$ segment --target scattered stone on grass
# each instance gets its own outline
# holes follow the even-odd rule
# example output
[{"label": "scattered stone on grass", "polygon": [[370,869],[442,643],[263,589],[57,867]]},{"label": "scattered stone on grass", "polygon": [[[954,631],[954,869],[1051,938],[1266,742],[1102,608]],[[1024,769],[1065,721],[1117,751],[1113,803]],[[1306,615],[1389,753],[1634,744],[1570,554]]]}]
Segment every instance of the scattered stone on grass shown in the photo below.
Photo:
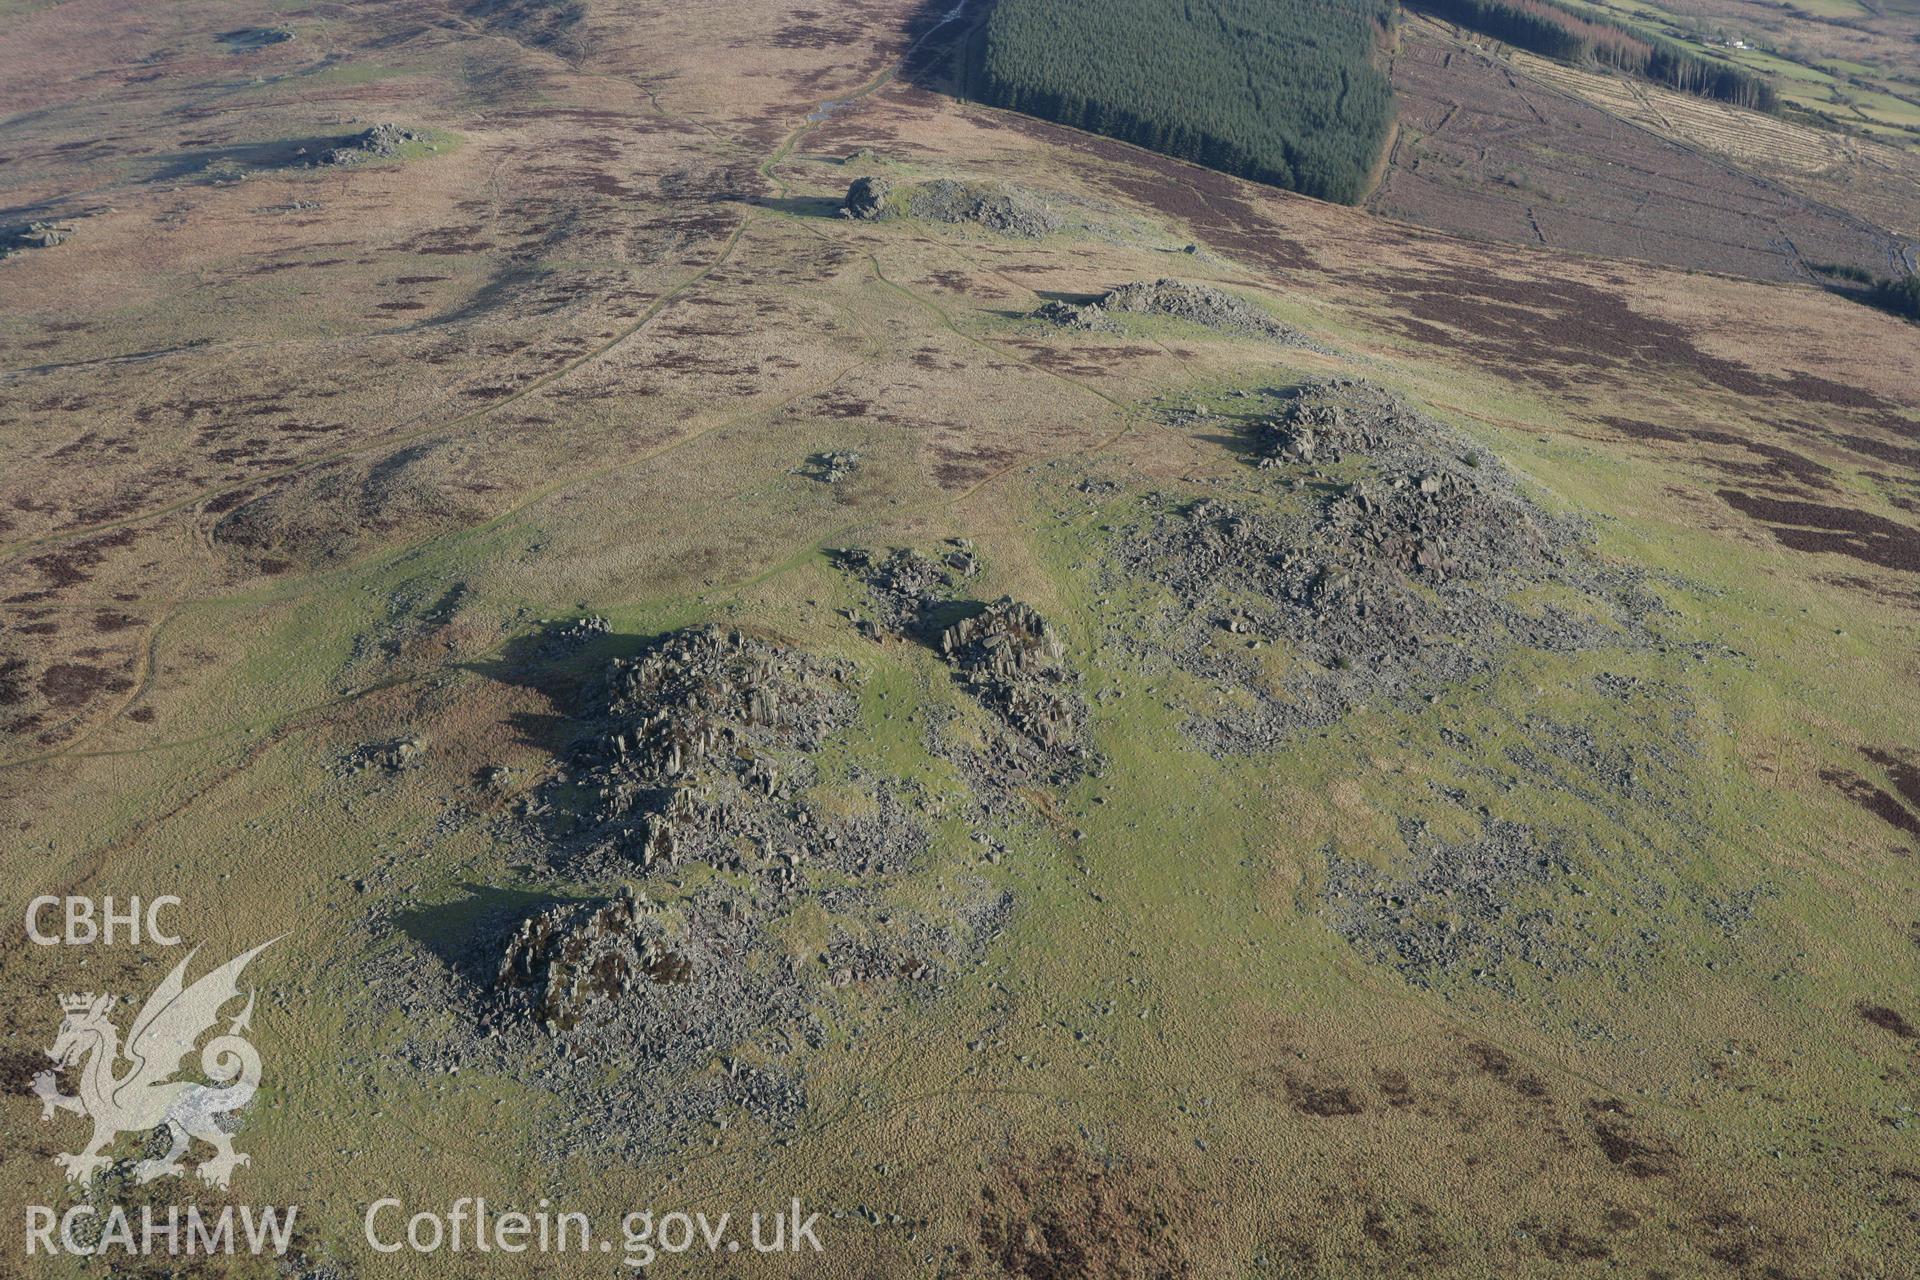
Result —
[{"label": "scattered stone on grass", "polygon": [[558,621],[548,624],[539,642],[539,651],[545,657],[556,658],[575,651],[588,643],[611,633],[611,623],[602,615],[591,615],[564,621]]},{"label": "scattered stone on grass", "polygon": [[709,1055],[750,1041],[775,1022],[797,1027],[810,1021],[793,961],[755,965],[765,948],[746,913],[703,910],[699,902],[666,906],[629,887],[603,900],[561,903],[524,918],[501,954],[493,989],[507,1009],[522,1009],[575,1056],[605,1058],[610,1047],[653,1063],[689,1067],[703,1064]]},{"label": "scattered stone on grass", "polygon": [[962,583],[979,571],[971,546],[955,542],[940,560],[904,547],[881,554],[863,548],[840,552],[837,563],[866,583],[880,620],[874,630],[912,638],[933,648],[953,668],[956,680],[995,718],[983,753],[935,742],[935,750],[959,763],[983,802],[997,808],[1018,786],[1068,783],[1090,767],[1086,705],[1079,691],[1080,677],[1064,662],[1064,646],[1053,628],[1032,608],[1007,596],[988,604],[964,597]]},{"label": "scattered stone on grass", "polygon": [[1480,837],[1456,843],[1440,839],[1419,823],[1403,819],[1399,828],[1410,857],[1391,872],[1327,851],[1327,876],[1322,898],[1333,929],[1368,958],[1397,970],[1410,984],[1428,989],[1447,979],[1462,978],[1508,993],[1512,988],[1511,966],[1524,965],[1553,972],[1571,971],[1587,964],[1544,891],[1538,904],[1526,905],[1520,895],[1527,886],[1545,887],[1575,870],[1560,846],[1540,841],[1529,827],[1495,818],[1485,818]]},{"label": "scattered stone on grass", "polygon": [[859,578],[868,589],[882,630],[933,644],[942,628],[936,622],[944,611],[951,612],[959,598],[960,578],[977,571],[970,551],[955,545],[953,551],[965,571],[942,559],[936,559],[908,548],[897,548],[883,554],[859,547],[836,553],[835,561],[842,570]]},{"label": "scattered stone on grass", "polygon": [[410,737],[385,742],[364,744],[350,752],[342,761],[336,772],[339,776],[349,776],[376,768],[395,773],[420,768],[426,763],[427,743],[424,738]]}]

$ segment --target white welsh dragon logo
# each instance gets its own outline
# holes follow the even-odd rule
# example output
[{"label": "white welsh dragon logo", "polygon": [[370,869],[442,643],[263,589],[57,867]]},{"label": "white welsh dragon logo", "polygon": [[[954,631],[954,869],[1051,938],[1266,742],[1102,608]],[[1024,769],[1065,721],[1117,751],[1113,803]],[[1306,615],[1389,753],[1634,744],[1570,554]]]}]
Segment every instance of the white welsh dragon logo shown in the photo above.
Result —
[{"label": "white welsh dragon logo", "polygon": [[244,1107],[254,1096],[262,1074],[259,1054],[241,1035],[248,1029],[256,995],[249,990],[245,1008],[200,1051],[201,1070],[217,1084],[173,1079],[202,1036],[218,1022],[222,1007],[239,997],[239,972],[271,942],[246,952],[187,986],[183,978],[193,953],[179,963],[150,996],[133,1021],[124,1049],[108,1013],[114,1002],[113,995],[70,995],[60,998],[65,1017],[48,1056],[62,1069],[81,1064],[78,1097],[60,1094],[54,1070],[41,1073],[32,1083],[46,1121],[60,1110],[89,1116],[95,1124],[93,1137],[79,1153],[56,1156],[70,1180],[84,1185],[111,1159],[102,1153],[121,1133],[140,1133],[165,1125],[172,1145],[163,1157],[139,1161],[134,1170],[138,1183],[185,1172],[180,1160],[193,1138],[212,1145],[216,1152],[197,1166],[202,1181],[225,1188],[234,1169],[250,1160],[236,1149],[217,1117]]}]

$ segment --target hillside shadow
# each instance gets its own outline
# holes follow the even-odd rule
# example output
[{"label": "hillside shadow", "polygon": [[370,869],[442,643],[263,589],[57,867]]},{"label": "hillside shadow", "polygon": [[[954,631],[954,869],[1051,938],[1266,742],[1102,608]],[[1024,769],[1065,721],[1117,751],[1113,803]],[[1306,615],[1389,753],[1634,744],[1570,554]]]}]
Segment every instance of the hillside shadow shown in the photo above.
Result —
[{"label": "hillside shadow", "polygon": [[1261,446],[1260,435],[1263,427],[1274,420],[1275,415],[1301,391],[1298,385],[1263,386],[1254,390],[1241,408],[1214,410],[1210,420],[1213,425],[1196,431],[1192,438],[1219,446],[1241,462],[1257,466],[1266,455]]},{"label": "hillside shadow", "polygon": [[582,735],[589,691],[600,681],[610,660],[643,649],[644,643],[632,637],[606,632],[575,639],[566,634],[567,622],[512,639],[490,656],[465,665],[465,669],[494,681],[536,692],[550,708],[545,712],[515,711],[506,718],[517,743],[556,756],[564,755]]},{"label": "hillside shadow", "polygon": [[900,66],[899,79],[913,87],[953,97],[965,97],[978,38],[992,9],[992,0],[922,0],[910,15],[905,28],[910,44]]},{"label": "hillside shadow", "polygon": [[0,207],[0,227],[10,227],[16,223],[23,224],[34,221],[57,221],[75,216],[71,211],[64,211],[61,202],[57,197],[24,204]]},{"label": "hillside shadow", "polygon": [[215,40],[233,52],[248,52],[295,40],[295,32],[283,27],[244,27],[215,34]]},{"label": "hillside shadow", "polygon": [[741,202],[761,209],[797,217],[838,219],[841,215],[842,201],[834,197],[812,196],[796,196],[792,197],[752,197]]},{"label": "hillside shadow", "polygon": [[577,900],[546,892],[466,882],[459,887],[463,896],[452,901],[396,913],[394,923],[400,933],[448,966],[455,973],[481,987],[492,984],[499,955],[519,922],[538,910]]},{"label": "hillside shadow", "polygon": [[462,669],[501,683],[533,691],[547,703],[548,712],[515,712],[506,718],[519,743],[558,757],[572,750],[602,713],[595,696],[604,690],[606,674],[613,659],[638,656],[658,646],[669,633],[634,634],[592,629],[592,619],[559,619],[540,630],[512,639],[490,656],[462,665]]},{"label": "hillside shadow", "polygon": [[147,177],[148,182],[180,181],[219,171],[301,168],[318,165],[320,158],[332,149],[352,144],[355,135],[326,135],[185,151],[158,158],[159,164]]}]

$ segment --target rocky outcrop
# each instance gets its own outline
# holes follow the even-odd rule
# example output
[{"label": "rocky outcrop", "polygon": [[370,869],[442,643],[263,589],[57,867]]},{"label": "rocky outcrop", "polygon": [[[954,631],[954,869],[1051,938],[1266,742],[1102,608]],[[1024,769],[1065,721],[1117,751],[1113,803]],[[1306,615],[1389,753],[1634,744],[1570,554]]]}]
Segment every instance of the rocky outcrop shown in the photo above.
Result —
[{"label": "rocky outcrop", "polygon": [[0,229],[0,260],[32,250],[55,247],[69,240],[76,230],[72,224],[43,221],[34,221]]},{"label": "rocky outcrop", "polygon": [[865,581],[879,616],[878,623],[856,618],[856,626],[876,639],[886,633],[914,638],[932,647],[952,669],[956,679],[997,721],[983,752],[966,753],[965,766],[978,791],[998,802],[1021,785],[1069,781],[1087,765],[1087,711],[1060,637],[1035,609],[1006,596],[987,604],[965,598],[963,584],[980,570],[970,543],[954,542],[939,560],[909,548],[896,548],[883,555],[862,548],[838,553],[840,566]]},{"label": "rocky outcrop", "polygon": [[609,674],[609,708],[616,725],[601,741],[607,768],[661,784],[713,767],[736,769],[752,747],[817,747],[820,736],[838,723],[846,708],[830,689],[851,673],[732,631],[710,626],[679,633],[654,651],[638,658],[617,660]]},{"label": "rocky outcrop", "polygon": [[1098,330],[1117,328],[1112,317],[1121,313],[1170,318],[1235,336],[1250,337],[1323,352],[1327,349],[1294,328],[1276,320],[1251,303],[1213,287],[1166,279],[1128,283],[1084,305],[1053,300],[1032,313],[1032,318],[1063,328]]},{"label": "rocky outcrop", "polygon": [[407,144],[421,140],[421,134],[393,123],[379,123],[323,153],[318,163],[325,165],[351,165],[374,159],[392,158]]},{"label": "rocky outcrop", "polygon": [[1062,220],[1040,197],[1021,188],[991,183],[970,183],[942,178],[923,183],[897,185],[882,177],[861,177],[851,184],[842,206],[845,216],[868,221],[908,217],[949,224],[974,224],[997,234],[1036,239],[1061,228]]},{"label": "rocky outcrop", "polygon": [[525,919],[511,938],[500,962],[495,985],[501,989],[530,991],[535,1012],[551,1033],[570,1031],[596,1016],[596,1006],[626,1001],[645,986],[688,983],[694,975],[691,961],[671,948],[660,908],[630,888],[599,904],[562,904]]},{"label": "rocky outcrop", "polygon": [[843,215],[860,220],[873,221],[883,217],[893,185],[884,177],[864,176],[854,180],[850,186],[843,203]]},{"label": "rocky outcrop", "polygon": [[1048,301],[1031,313],[1029,318],[1053,327],[1084,332],[1121,332],[1121,326],[1110,316],[1099,302],[1077,304],[1059,299]]},{"label": "rocky outcrop", "polygon": [[858,673],[851,663],[819,657],[733,629],[701,626],[670,634],[637,656],[613,660],[591,697],[589,726],[563,770],[529,798],[525,813],[567,879],[626,880],[629,886],[606,898],[558,903],[522,917],[499,953],[492,994],[497,1007],[531,1020],[574,1057],[612,1060],[635,1051],[661,1063],[690,1066],[756,1037],[815,1034],[814,1004],[845,964],[824,949],[814,965],[801,965],[777,939],[778,924],[804,905],[834,929],[899,958],[879,976],[887,980],[934,980],[969,943],[965,927],[908,910],[876,912],[868,898],[877,886],[920,865],[929,837],[896,783],[856,773],[837,782],[841,803],[822,804],[814,755],[855,720]]},{"label": "rocky outcrop", "polygon": [[1074,686],[1073,675],[1064,662],[1064,646],[1052,627],[1031,607],[1004,596],[981,611],[952,625],[941,636],[938,648],[974,696],[1000,716],[1014,731],[1023,773],[1035,764],[1057,775],[1072,769],[1084,754],[1086,709]]},{"label": "rocky outcrop", "polygon": [[768,854],[790,846],[810,820],[794,808],[796,786],[811,774],[805,757],[851,713],[850,670],[714,626],[678,633],[644,656],[616,661],[608,674],[604,728],[575,752],[581,768],[569,785],[594,797],[587,818],[598,830],[600,862],[642,868],[693,857],[732,869],[746,869],[740,842],[752,841]]},{"label": "rocky outcrop", "polygon": [[827,484],[836,484],[851,477],[859,467],[863,456],[858,451],[840,450],[818,454],[809,460],[810,474],[816,479]]},{"label": "rocky outcrop", "polygon": [[[1272,746],[1299,728],[1325,725],[1370,698],[1401,699],[1485,671],[1500,650],[1517,646],[1564,652],[1644,640],[1643,619],[1657,606],[1636,573],[1599,562],[1583,525],[1553,516],[1522,493],[1514,477],[1498,460],[1385,389],[1347,380],[1317,380],[1292,391],[1275,419],[1256,425],[1252,434],[1273,489],[1230,501],[1172,502],[1118,551],[1125,576],[1159,582],[1174,594],[1183,610],[1166,635],[1139,639],[1196,675],[1241,689],[1253,710],[1193,726],[1210,745],[1227,752]],[[1297,657],[1284,698],[1273,695],[1253,658],[1219,646],[1217,632],[1241,636],[1249,650],[1279,640]],[[1520,603],[1520,593],[1551,583],[1565,601]]]},{"label": "rocky outcrop", "polygon": [[839,551],[834,558],[841,569],[859,578],[870,592],[878,617],[875,635],[881,630],[935,644],[941,626],[935,624],[941,612],[959,600],[963,581],[977,572],[977,564],[969,543],[956,542],[938,559],[909,548],[895,548],[883,554],[863,547]]}]

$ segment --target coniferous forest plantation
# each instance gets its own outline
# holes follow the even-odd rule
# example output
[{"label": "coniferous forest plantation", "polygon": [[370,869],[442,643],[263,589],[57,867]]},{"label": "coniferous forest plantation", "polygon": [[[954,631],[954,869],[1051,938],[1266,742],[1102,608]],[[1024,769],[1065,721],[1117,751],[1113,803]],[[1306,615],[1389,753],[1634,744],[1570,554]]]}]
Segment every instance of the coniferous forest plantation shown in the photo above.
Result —
[{"label": "coniferous forest plantation", "polygon": [[[1395,110],[1381,46],[1398,15],[1395,0],[998,0],[968,58],[969,91],[984,102],[1125,141],[1252,179],[1341,203],[1361,199],[1388,136]],[[1546,0],[1419,0],[1422,11],[1501,41],[1574,65],[1607,67],[1691,93],[1766,112],[1778,108],[1774,90],[1760,77],[1613,23],[1585,18]]]},{"label": "coniferous forest plantation", "polygon": [[1326,199],[1350,203],[1361,196],[1392,119],[1392,92],[1373,50],[1392,16],[1391,0],[1000,0],[988,22],[973,79],[974,93],[987,102]]}]

